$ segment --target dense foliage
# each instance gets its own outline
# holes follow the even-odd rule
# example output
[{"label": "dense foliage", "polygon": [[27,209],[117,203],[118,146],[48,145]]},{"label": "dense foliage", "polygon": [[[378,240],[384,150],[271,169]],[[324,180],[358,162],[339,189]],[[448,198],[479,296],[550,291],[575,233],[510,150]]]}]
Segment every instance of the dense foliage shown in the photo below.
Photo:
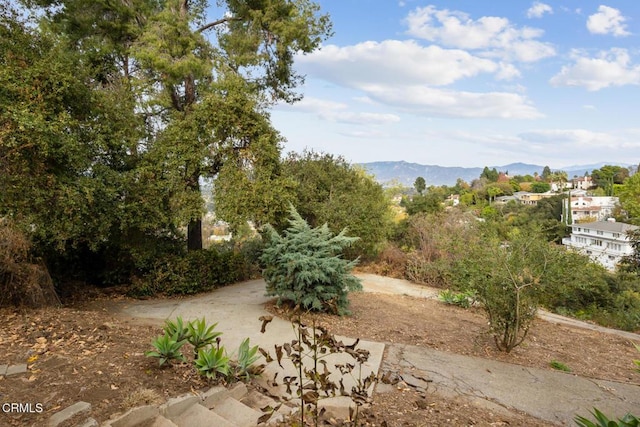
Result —
[{"label": "dense foliage", "polygon": [[314,51],[330,33],[331,23],[312,0],[270,0],[250,3],[232,0],[217,2],[220,19],[209,22],[210,2],[178,0],[117,2],[88,2],[77,0],[23,0],[0,9],[0,189],[0,217],[8,217],[33,243],[33,254],[43,259],[56,281],[81,279],[99,284],[122,283],[151,271],[159,260],[171,254],[202,247],[201,218],[205,208],[200,191],[201,177],[217,177],[220,189],[250,183],[253,197],[237,203],[265,214],[249,218],[258,222],[275,221],[284,214],[292,184],[279,173],[280,138],[271,125],[266,108],[278,101],[294,102],[301,97],[295,90],[303,80],[293,69],[294,53]]},{"label": "dense foliage", "polygon": [[368,257],[376,254],[386,239],[390,228],[392,215],[389,203],[381,186],[370,176],[363,171],[349,164],[344,158],[331,155],[312,152],[307,152],[300,154],[289,154],[283,165],[283,173],[296,181],[293,203],[301,216],[314,228],[326,223],[331,231],[337,233],[346,227],[350,235],[360,237],[347,251],[347,255]]},{"label": "dense foliage", "polygon": [[165,257],[160,261],[154,264],[150,271],[142,278],[135,279],[130,291],[133,296],[146,296],[158,294],[173,295],[184,295],[207,291],[250,278],[253,271],[252,261],[241,249],[223,245],[215,245],[210,248],[198,251],[191,251]]},{"label": "dense foliage", "polygon": [[[583,255],[565,250],[563,246],[553,243],[556,228],[546,214],[558,211],[554,199],[548,199],[548,203],[533,207],[504,206],[501,210],[496,210],[496,218],[479,221],[472,212],[461,209],[453,209],[441,214],[412,216],[400,230],[395,239],[395,245],[385,250],[385,268],[389,271],[397,271],[409,280],[462,292],[473,291],[488,308],[492,304],[503,307],[505,319],[510,311],[506,309],[510,304],[513,308],[516,296],[524,304],[520,313],[527,313],[528,307],[541,306],[558,313],[596,321],[604,325],[634,331],[640,329],[640,279],[635,268],[634,257],[630,257],[622,269],[613,274]],[[562,225],[556,220],[558,233]],[[500,323],[492,320],[492,326]]]},{"label": "dense foliage", "polygon": [[288,301],[305,310],[324,311],[340,314],[348,313],[348,292],[361,289],[360,280],[349,273],[358,261],[348,261],[342,258],[342,251],[357,241],[357,237],[348,237],[345,229],[335,236],[326,225],[313,228],[292,207],[290,211],[291,216],[290,225],[281,235],[270,225],[266,226],[266,242],[261,260],[265,267],[263,275],[267,285],[267,295],[278,296],[278,302]]}]

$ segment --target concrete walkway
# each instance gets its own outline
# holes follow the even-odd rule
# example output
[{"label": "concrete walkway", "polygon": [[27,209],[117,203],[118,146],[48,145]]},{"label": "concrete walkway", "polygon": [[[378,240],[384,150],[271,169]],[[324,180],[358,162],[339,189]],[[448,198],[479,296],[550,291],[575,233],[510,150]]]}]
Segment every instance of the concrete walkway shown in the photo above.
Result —
[{"label": "concrete walkway", "polygon": [[[454,354],[420,347],[396,344],[388,346],[385,366],[393,368],[417,387],[447,395],[464,395],[484,405],[520,410],[542,419],[562,425],[574,425],[573,420],[576,414],[587,415],[594,406],[611,416],[621,417],[628,412],[640,414],[640,386],[584,378],[562,372],[530,368],[479,358]],[[289,322],[274,317],[265,334],[260,333],[260,317],[268,314],[263,307],[269,299],[264,297],[265,285],[263,280],[255,280],[226,287],[207,294],[179,300],[156,300],[121,303],[114,308],[131,317],[151,319],[161,324],[164,320],[182,316],[185,321],[205,316],[209,323],[219,322],[217,329],[223,332],[222,341],[230,353],[245,337],[250,337],[251,344],[273,349],[274,344],[282,344],[295,338],[293,328]],[[439,290],[417,285],[407,281],[368,274],[359,274],[365,291],[436,299]],[[366,366],[366,370],[377,372],[381,363],[385,346],[381,343],[361,341],[359,347],[371,351],[371,357]],[[595,326],[552,314],[549,320],[591,329]],[[640,343],[640,335],[624,333],[625,337]],[[622,332],[596,327],[601,331],[618,334]]]}]

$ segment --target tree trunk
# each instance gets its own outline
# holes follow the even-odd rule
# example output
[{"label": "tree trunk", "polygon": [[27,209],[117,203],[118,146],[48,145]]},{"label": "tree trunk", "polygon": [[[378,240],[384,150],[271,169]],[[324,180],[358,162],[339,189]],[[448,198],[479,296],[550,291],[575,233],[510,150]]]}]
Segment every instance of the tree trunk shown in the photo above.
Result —
[{"label": "tree trunk", "polygon": [[[194,250],[199,250],[203,249],[202,230],[202,217],[193,218],[189,221],[187,231],[187,248],[189,251]],[[200,187],[199,183],[200,177],[200,169],[196,167],[196,169],[186,183],[189,190],[200,194]]]},{"label": "tree trunk", "polygon": [[202,233],[202,222],[201,218],[196,218],[198,219],[193,219],[189,222],[188,227],[187,244],[187,248],[189,251],[194,250],[200,250],[203,248]]}]

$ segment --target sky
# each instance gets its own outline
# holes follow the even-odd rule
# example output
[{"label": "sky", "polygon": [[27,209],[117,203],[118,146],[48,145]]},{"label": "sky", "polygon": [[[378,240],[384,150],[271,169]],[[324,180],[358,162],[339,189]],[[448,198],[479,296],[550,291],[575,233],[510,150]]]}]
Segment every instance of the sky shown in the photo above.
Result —
[{"label": "sky", "polygon": [[498,166],[520,161],[557,168],[604,162],[638,165],[640,156],[640,0],[489,1],[469,0],[318,0],[323,12],[330,14],[334,33],[315,53],[296,56],[295,69],[307,78],[300,90],[305,99],[293,105],[281,104],[272,108],[272,122],[286,140],[284,152],[308,149],[341,155],[351,162],[404,161],[433,165],[471,167]]}]

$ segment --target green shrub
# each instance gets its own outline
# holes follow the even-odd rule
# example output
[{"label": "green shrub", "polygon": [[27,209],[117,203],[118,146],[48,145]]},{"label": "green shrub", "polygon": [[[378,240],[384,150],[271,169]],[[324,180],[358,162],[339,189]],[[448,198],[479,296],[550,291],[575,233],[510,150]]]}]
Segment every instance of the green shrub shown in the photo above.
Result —
[{"label": "green shrub", "polygon": [[494,235],[486,234],[482,240],[467,247],[467,256],[458,260],[452,271],[454,283],[461,288],[467,287],[475,291],[481,304],[489,319],[490,329],[499,350],[509,352],[524,340],[536,313],[548,270],[548,263],[553,253],[548,244],[536,234],[522,231],[513,234],[508,242],[501,241]]},{"label": "green shrub", "polygon": [[474,291],[469,290],[465,292],[456,292],[448,289],[440,292],[438,296],[439,300],[447,304],[454,305],[464,308],[469,308],[475,301],[477,297]]},{"label": "green shrub", "polygon": [[571,372],[571,369],[565,364],[561,362],[554,360],[553,359],[550,363],[550,366],[554,369],[566,372]]},{"label": "green shrub", "polygon": [[248,279],[250,272],[247,261],[241,252],[224,245],[217,245],[208,249],[195,251],[190,251],[183,255],[172,256],[157,262],[153,270],[142,279],[135,282],[130,292],[134,296],[146,296],[158,294],[175,295],[184,295],[207,291],[229,284]]},{"label": "green shrub", "polygon": [[320,227],[313,228],[291,207],[290,227],[281,235],[271,226],[266,227],[267,239],[261,260],[266,267],[263,272],[267,287],[267,295],[278,296],[278,303],[289,301],[307,310],[322,311],[343,314],[347,312],[348,303],[347,292],[361,289],[360,280],[349,273],[358,261],[347,261],[340,257],[343,250],[357,240],[357,237],[346,237],[346,229],[334,236],[326,224]]}]

